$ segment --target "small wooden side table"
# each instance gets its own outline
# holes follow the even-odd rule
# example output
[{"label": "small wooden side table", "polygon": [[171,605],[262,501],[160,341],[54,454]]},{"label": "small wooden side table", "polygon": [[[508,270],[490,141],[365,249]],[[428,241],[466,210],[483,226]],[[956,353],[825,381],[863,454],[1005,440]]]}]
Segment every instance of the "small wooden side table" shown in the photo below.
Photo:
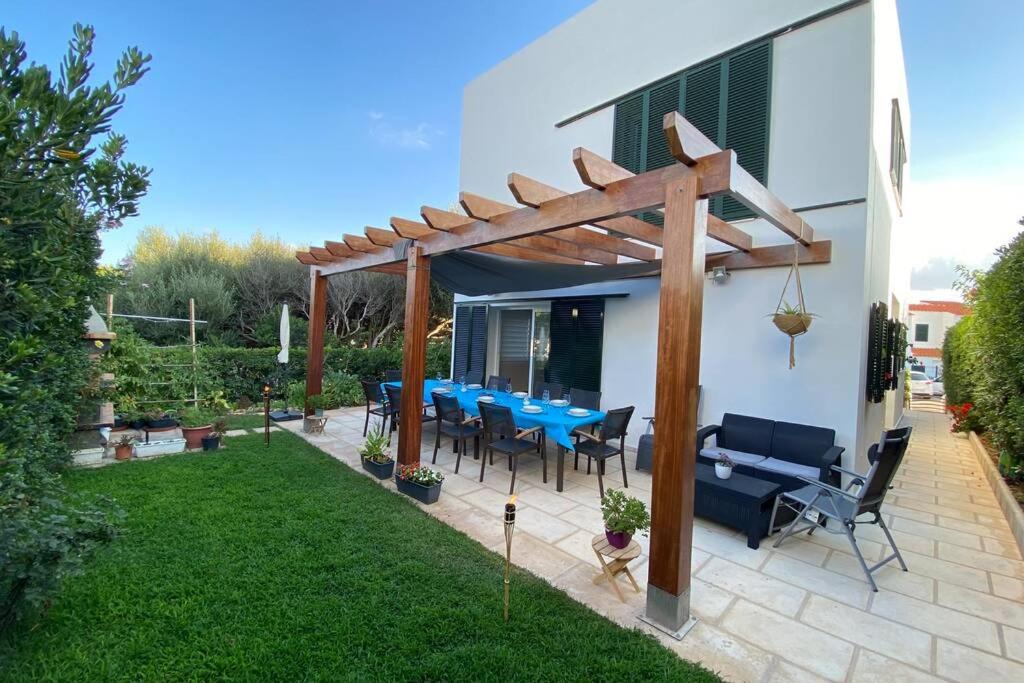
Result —
[{"label": "small wooden side table", "polygon": [[626,548],[619,549],[608,543],[606,536],[602,533],[592,538],[592,547],[598,559],[602,569],[602,573],[594,578],[593,582],[597,584],[607,580],[610,584],[621,601],[625,602],[616,577],[620,574],[625,574],[635,591],[639,593],[640,588],[628,568],[628,563],[637,558],[641,553],[640,545],[632,538]]},{"label": "small wooden side table", "polygon": [[314,416],[305,416],[305,431],[310,434],[323,434],[326,423],[328,419],[326,416]]}]

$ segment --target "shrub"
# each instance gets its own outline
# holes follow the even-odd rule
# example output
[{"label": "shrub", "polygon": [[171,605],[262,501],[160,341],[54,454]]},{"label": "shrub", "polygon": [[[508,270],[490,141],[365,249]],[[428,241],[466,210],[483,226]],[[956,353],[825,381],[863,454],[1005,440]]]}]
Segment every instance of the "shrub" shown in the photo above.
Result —
[{"label": "shrub", "polygon": [[976,386],[978,379],[977,355],[978,351],[976,339],[972,329],[974,316],[966,316],[947,331],[943,345],[943,379],[947,402],[956,405],[970,403],[976,401]]},{"label": "shrub", "polygon": [[77,25],[56,79],[42,61],[26,65],[26,49],[19,37],[0,28],[0,283],[0,459],[0,632],[30,610],[45,605],[64,577],[81,571],[89,551],[112,537],[114,516],[107,507],[66,493],[59,474],[70,460],[69,438],[75,423],[76,397],[89,380],[90,366],[80,339],[90,300],[108,280],[98,274],[99,231],[137,213],[137,203],[148,187],[148,170],[123,160],[126,138],[112,133],[97,147],[94,137],[111,132],[111,119],[124,103],[124,92],[144,75],[149,58],[132,47],[119,58],[113,82],[89,86],[94,29]]}]

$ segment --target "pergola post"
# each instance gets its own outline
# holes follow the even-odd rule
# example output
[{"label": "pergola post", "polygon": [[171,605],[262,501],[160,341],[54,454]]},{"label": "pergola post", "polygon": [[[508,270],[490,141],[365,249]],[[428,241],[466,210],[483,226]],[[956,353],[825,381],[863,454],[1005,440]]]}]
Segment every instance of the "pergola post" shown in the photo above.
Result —
[{"label": "pergola post", "polygon": [[309,397],[320,394],[322,390],[322,386],[324,351],[324,337],[326,322],[326,306],[328,279],[317,270],[311,270],[309,323],[307,368],[304,415],[311,415],[313,411],[309,404]]},{"label": "pergola post", "polygon": [[698,198],[700,178],[690,177],[671,181],[665,185],[666,194],[657,355],[655,414],[658,434],[654,443],[650,559],[645,620],[680,638],[692,625],[689,608],[696,456],[695,449],[700,357],[705,246],[708,218],[708,200]]},{"label": "pergola post", "polygon": [[422,422],[419,417],[422,412],[426,354],[427,319],[429,315],[430,259],[425,253],[422,246],[416,244],[409,246],[406,270],[406,288],[401,403],[397,462],[402,465],[418,465],[420,461]]}]

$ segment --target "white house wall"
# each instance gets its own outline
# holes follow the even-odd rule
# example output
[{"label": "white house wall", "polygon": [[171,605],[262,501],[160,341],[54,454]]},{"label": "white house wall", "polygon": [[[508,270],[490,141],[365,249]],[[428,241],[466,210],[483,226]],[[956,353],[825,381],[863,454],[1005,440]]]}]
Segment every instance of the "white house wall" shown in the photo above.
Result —
[{"label": "white house wall", "polygon": [[[809,334],[797,339],[797,368],[787,369],[788,339],[775,330],[767,316],[773,312],[786,277],[786,269],[736,271],[726,285],[705,285],[701,380],[706,389],[701,422],[717,422],[726,410],[836,428],[838,444],[847,447],[849,465],[864,440],[864,374],[867,308],[878,283],[868,283],[869,261],[886,248],[884,231],[875,231],[881,241],[869,247],[867,231],[872,125],[872,6],[863,4],[774,38],[768,186],[793,208],[843,202],[848,204],[803,213],[819,239],[833,240],[833,261],[830,265],[807,267],[802,271],[807,306],[818,315]],[[464,93],[461,175],[462,189],[509,201],[506,175],[515,170],[570,191],[583,188],[571,163],[571,150],[579,145],[611,157],[613,106],[556,129],[558,121],[842,2],[668,0],[600,1],[470,83]],[[606,302],[602,388],[605,406],[636,405],[637,417],[653,414],[658,302],[657,279],[564,290],[554,296],[599,291],[628,291],[631,296]],[[762,244],[785,244],[783,234],[757,220],[739,224]],[[633,440],[644,430],[637,419],[631,429]],[[500,298],[534,298],[544,294],[533,292]],[[723,249],[711,241],[708,250]]]}]

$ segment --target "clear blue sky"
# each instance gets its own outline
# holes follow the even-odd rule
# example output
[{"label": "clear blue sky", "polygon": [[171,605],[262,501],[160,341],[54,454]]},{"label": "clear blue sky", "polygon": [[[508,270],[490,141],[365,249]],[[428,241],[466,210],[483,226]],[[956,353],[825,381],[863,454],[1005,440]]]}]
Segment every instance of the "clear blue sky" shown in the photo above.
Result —
[{"label": "clear blue sky", "polygon": [[[56,65],[76,20],[96,26],[98,75],[108,75],[121,48],[133,44],[153,54],[152,71],[132,92],[115,126],[130,139],[130,158],[153,168],[152,187],[139,216],[105,238],[105,262],[123,257],[141,226],[158,224],[174,232],[216,229],[231,240],[243,240],[255,229],[297,243],[318,243],[369,224],[383,225],[391,214],[415,216],[421,203],[446,204],[457,194],[461,91],[465,83],[588,5],[586,0],[519,0],[515,2],[425,2],[233,1],[113,2],[109,0],[3,0],[0,22],[27,40],[30,58]],[[912,108],[912,179],[935,184],[965,177],[968,163],[998,176],[997,182],[1016,183],[1024,153],[1021,37],[1024,26],[1024,3],[1017,0],[903,0],[899,4]]]}]

